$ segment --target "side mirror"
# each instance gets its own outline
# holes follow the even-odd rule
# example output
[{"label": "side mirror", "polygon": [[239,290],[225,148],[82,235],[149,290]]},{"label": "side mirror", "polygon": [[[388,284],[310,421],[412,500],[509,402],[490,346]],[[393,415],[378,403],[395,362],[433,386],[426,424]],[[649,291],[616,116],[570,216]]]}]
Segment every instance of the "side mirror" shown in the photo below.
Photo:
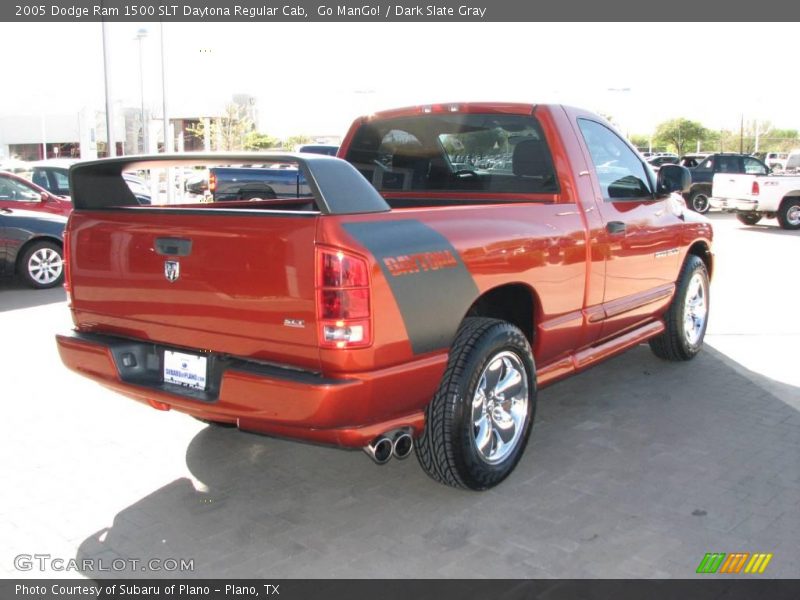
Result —
[{"label": "side mirror", "polygon": [[666,164],[659,169],[656,182],[656,195],[663,196],[676,192],[684,193],[688,192],[691,186],[691,175],[688,169],[678,165],[670,164]]}]

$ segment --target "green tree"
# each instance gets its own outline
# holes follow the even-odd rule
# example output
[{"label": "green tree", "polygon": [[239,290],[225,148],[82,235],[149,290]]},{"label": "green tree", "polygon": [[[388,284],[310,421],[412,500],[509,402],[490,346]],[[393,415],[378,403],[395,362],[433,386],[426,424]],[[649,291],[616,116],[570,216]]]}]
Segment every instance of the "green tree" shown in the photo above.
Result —
[{"label": "green tree", "polygon": [[247,133],[244,140],[244,150],[264,150],[279,147],[281,142],[278,138],[267,134],[252,131]]},{"label": "green tree", "polygon": [[662,123],[657,126],[654,137],[654,142],[658,145],[663,145],[675,151],[680,155],[691,149],[692,150],[696,147],[697,143],[705,141],[709,136],[709,132],[701,123],[682,118],[677,118]]},{"label": "green tree", "polygon": [[637,134],[632,134],[629,139],[632,145],[639,149],[645,149],[649,148],[650,144],[650,137],[645,135]]},{"label": "green tree", "polygon": [[289,151],[293,151],[298,146],[309,143],[313,140],[310,136],[300,134],[302,135],[296,135],[290,136],[284,139],[282,146]]},{"label": "green tree", "polygon": [[800,136],[797,130],[791,129],[772,129],[761,136],[760,140],[759,149],[763,151],[770,151],[787,152],[800,147]]}]

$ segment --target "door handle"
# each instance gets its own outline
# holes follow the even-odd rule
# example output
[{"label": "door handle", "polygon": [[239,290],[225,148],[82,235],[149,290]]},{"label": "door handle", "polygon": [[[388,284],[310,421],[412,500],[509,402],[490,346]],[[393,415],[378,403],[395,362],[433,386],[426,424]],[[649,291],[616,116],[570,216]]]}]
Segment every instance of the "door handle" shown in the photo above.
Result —
[{"label": "door handle", "polygon": [[619,221],[609,221],[606,226],[608,233],[613,234],[624,234],[626,231],[626,223]]},{"label": "door handle", "polygon": [[158,254],[170,256],[187,256],[191,254],[192,246],[192,240],[188,239],[172,238],[155,238],[155,249]]}]

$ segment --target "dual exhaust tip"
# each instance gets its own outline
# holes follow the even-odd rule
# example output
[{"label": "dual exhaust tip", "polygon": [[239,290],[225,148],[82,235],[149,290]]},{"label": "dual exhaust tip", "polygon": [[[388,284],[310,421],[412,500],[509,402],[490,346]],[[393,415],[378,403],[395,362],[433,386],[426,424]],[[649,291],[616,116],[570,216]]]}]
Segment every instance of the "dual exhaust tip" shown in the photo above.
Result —
[{"label": "dual exhaust tip", "polygon": [[386,464],[393,457],[399,460],[407,458],[411,453],[413,449],[413,439],[409,431],[405,430],[401,430],[392,436],[385,434],[379,436],[369,444],[364,447],[364,451],[368,454],[373,461],[380,465]]}]

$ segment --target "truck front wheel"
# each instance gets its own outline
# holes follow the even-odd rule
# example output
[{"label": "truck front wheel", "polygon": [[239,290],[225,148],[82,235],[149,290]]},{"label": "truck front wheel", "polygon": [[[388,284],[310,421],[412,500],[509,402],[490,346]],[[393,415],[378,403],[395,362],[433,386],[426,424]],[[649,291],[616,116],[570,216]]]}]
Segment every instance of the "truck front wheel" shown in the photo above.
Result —
[{"label": "truck front wheel", "polygon": [[536,385],[534,361],[528,341],[518,328],[506,321],[484,318],[466,318],[460,328],[450,352],[447,368],[437,391],[427,409],[425,430],[417,443],[416,453],[421,467],[435,480],[455,487],[483,490],[493,487],[506,478],[515,468],[525,449],[535,413]]},{"label": "truck front wheel", "polygon": [[781,227],[788,230],[795,230],[800,229],[800,198],[796,197],[791,197],[784,199],[777,214],[777,218]]},{"label": "truck front wheel", "polygon": [[662,334],[650,340],[650,346],[655,355],[665,360],[678,361],[690,360],[699,352],[702,347],[707,324],[709,305],[709,284],[708,273],[704,262],[697,256],[689,254],[682,268],[674,297],[664,317],[666,329]]},{"label": "truck front wheel", "polygon": [[697,213],[704,214],[709,211],[710,207],[708,195],[702,190],[696,190],[691,193],[689,200],[689,208]]},{"label": "truck front wheel", "polygon": [[736,214],[736,218],[742,223],[746,225],[752,226],[756,224],[761,221],[763,215],[759,213],[750,212],[740,213],[742,212]]}]

